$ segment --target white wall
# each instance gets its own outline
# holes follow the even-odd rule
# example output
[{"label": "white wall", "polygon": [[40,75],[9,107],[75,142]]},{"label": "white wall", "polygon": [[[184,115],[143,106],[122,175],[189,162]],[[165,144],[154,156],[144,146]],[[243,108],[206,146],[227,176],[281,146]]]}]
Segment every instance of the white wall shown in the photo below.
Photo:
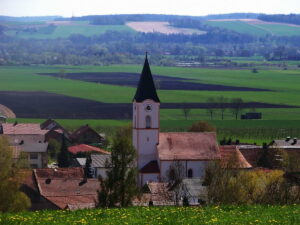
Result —
[{"label": "white wall", "polygon": [[[146,100],[141,103],[133,102],[133,144],[137,151],[138,170],[140,169],[148,163],[153,160],[157,160],[157,147],[159,136],[159,110],[160,104],[155,102],[151,100]],[[146,128],[146,119],[147,115],[151,117],[151,128]],[[151,110],[146,110],[146,108],[149,104],[151,106]]]},{"label": "white wall", "polygon": [[98,178],[100,176],[104,179],[108,178],[107,177],[106,171],[108,171],[108,169],[106,168],[94,168],[96,172],[95,174],[95,178]]},{"label": "white wall", "polygon": [[[178,162],[182,163],[181,164],[183,168],[185,177],[187,177],[188,173],[187,173],[189,169],[192,169],[193,171],[193,178],[203,178],[204,174],[205,176],[205,172],[208,162],[206,161],[187,161],[183,160]],[[161,176],[162,180],[167,180],[167,174],[170,167],[173,162],[174,161],[161,161],[160,166],[161,164],[160,172],[161,170]]]}]

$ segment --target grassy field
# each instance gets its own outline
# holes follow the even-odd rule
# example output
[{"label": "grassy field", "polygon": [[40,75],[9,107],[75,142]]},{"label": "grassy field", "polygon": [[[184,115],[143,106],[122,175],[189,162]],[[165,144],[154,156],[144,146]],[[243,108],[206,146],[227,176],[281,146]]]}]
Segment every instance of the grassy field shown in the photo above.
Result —
[{"label": "grassy field", "polygon": [[278,24],[251,24],[241,21],[206,21],[205,23],[209,25],[223,28],[233,30],[237,32],[242,33],[249,34],[257,36],[264,36],[268,34],[282,36],[291,36],[300,35],[300,27],[294,27],[286,25]]},{"label": "grassy field", "polygon": [[35,224],[54,225],[54,224],[65,225],[106,224],[104,225],[115,224],[151,224],[155,225],[162,224],[208,224],[233,225],[268,224],[293,225],[300,224],[300,205],[266,206],[254,205],[252,206],[220,206],[198,207],[143,207],[104,209],[69,211],[42,211],[5,214],[0,214],[0,224],[11,225],[31,225]]},{"label": "grassy field", "polygon": [[[206,102],[208,97],[215,97],[222,96],[230,98],[237,97],[241,97],[245,101],[252,101],[279,104],[284,104],[300,106],[300,70],[261,70],[255,74],[248,70],[231,70],[190,68],[162,67],[152,66],[153,73],[167,76],[196,79],[193,82],[268,89],[273,91],[265,91],[261,92],[253,91],[197,91],[169,90],[157,90],[162,103],[167,102]],[[43,91],[93,100],[110,103],[130,103],[135,92],[135,88],[130,87],[91,83],[80,81],[37,75],[37,73],[45,73],[49,72],[58,73],[62,68],[67,72],[125,72],[140,73],[142,66],[132,65],[116,65],[112,66],[18,66],[4,66],[0,67],[0,90],[27,91]],[[268,109],[257,109],[255,111],[263,113],[263,120],[257,121],[236,121],[232,114],[228,109],[225,113],[225,120],[221,121],[220,112],[216,110],[212,121],[210,121],[210,117],[205,109],[192,109],[187,121],[185,119],[182,110],[178,109],[161,109],[161,125],[162,131],[184,131],[194,122],[200,120],[207,120],[217,126],[218,130],[218,139],[225,137],[260,143],[270,141],[274,138],[279,138],[287,136],[293,136],[300,137],[300,108],[278,108]],[[116,127],[129,123],[129,121],[93,120],[58,120],[69,129],[73,130],[84,124],[89,124],[100,132],[104,132],[109,135],[112,134]],[[244,109],[244,112],[248,112],[254,109]]]},{"label": "grassy field", "polygon": [[[158,91],[160,98],[162,102],[204,102],[210,97],[215,97],[222,96],[230,98],[238,96],[244,99],[244,101],[252,101],[279,104],[287,104],[296,106],[300,106],[300,85],[300,70],[262,70],[255,74],[247,70],[228,70],[206,69],[167,67],[159,67],[153,66],[152,69],[154,74],[185,78],[196,79],[192,82],[199,82],[204,83],[268,89],[272,91],[207,91],[161,90]],[[115,103],[130,103],[136,89],[130,87],[91,83],[36,75],[36,73],[45,72],[50,72],[59,73],[60,67],[38,67],[0,67],[0,74],[1,81],[0,86],[0,90],[44,91],[88,99],[104,102]],[[71,67],[65,68],[66,72],[131,72],[140,73],[142,66],[128,65],[118,65],[116,66],[93,66]]]},{"label": "grassy field", "polygon": [[66,38],[73,34],[79,34],[87,36],[100,35],[110,30],[117,31],[129,31],[134,32],[134,30],[127,26],[123,25],[90,25],[83,22],[78,22],[76,23],[72,22],[75,24],[69,25],[55,25],[55,27],[47,26],[39,28],[34,32],[30,32],[11,30],[7,32],[8,35],[15,36],[21,38],[45,39]]}]

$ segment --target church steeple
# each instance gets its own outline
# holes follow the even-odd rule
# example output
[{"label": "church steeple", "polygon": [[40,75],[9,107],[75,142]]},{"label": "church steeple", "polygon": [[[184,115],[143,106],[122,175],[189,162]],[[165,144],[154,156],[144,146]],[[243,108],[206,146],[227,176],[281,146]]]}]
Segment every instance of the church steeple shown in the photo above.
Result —
[{"label": "church steeple", "polygon": [[154,101],[155,102],[160,102],[159,98],[158,98],[152,75],[149,64],[147,55],[147,51],[144,64],[142,72],[134,98],[135,101],[138,102],[142,102],[147,99],[150,99]]}]

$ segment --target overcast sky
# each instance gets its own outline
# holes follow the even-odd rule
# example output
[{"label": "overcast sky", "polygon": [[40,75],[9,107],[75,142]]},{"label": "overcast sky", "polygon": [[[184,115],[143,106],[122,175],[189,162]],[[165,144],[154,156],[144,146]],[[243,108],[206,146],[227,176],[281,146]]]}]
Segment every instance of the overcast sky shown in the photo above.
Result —
[{"label": "overcast sky", "polygon": [[191,15],[198,16],[200,15],[215,14],[237,12],[244,12],[267,13],[271,14],[280,13],[288,14],[291,13],[300,13],[300,0],[172,0],[100,0],[0,0],[0,15],[17,16],[34,16],[59,15],[67,17],[73,16],[111,14],[127,14],[136,13],[140,14],[144,13],[165,14]]}]

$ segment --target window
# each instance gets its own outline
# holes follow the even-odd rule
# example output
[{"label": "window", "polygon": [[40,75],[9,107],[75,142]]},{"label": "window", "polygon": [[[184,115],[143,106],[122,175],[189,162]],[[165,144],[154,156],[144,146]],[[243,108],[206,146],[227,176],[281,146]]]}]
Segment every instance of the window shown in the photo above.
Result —
[{"label": "window", "polygon": [[193,170],[192,169],[188,169],[188,178],[192,178],[193,176]]},{"label": "window", "polygon": [[146,117],[146,128],[151,128],[151,118],[148,114]]},{"label": "window", "polygon": [[38,159],[38,153],[30,153],[30,159]]}]

